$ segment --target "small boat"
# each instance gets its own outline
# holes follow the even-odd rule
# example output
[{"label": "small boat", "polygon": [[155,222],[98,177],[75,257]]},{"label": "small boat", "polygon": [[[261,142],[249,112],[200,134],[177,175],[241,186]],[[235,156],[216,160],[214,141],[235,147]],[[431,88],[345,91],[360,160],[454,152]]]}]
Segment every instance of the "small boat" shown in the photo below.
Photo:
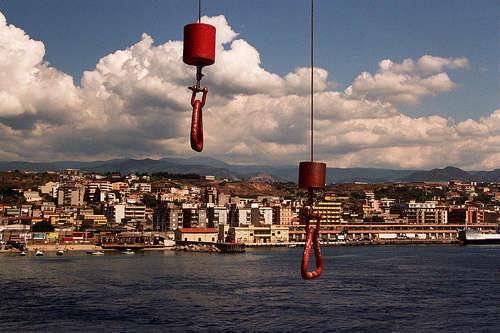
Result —
[{"label": "small boat", "polygon": [[64,255],[64,251],[62,250],[57,250],[56,254],[57,256],[61,256]]},{"label": "small boat", "polygon": [[26,256],[26,252],[24,251],[23,251],[18,254],[21,256]]},{"label": "small boat", "polygon": [[104,252],[98,251],[91,251],[87,252],[88,255],[92,255],[96,256],[100,255],[104,255]]},{"label": "small boat", "polygon": [[295,244],[289,244],[288,247],[290,248],[294,248],[298,246]]},{"label": "small boat", "polygon": [[127,249],[121,253],[127,255],[131,255],[135,254],[134,251],[133,251],[130,249]]},{"label": "small boat", "polygon": [[41,250],[37,250],[35,254],[35,256],[43,256],[44,254]]}]

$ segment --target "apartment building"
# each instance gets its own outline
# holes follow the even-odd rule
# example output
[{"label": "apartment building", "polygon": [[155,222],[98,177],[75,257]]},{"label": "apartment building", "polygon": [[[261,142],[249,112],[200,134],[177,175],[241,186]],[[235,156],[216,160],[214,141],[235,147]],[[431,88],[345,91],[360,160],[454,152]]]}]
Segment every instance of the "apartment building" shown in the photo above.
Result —
[{"label": "apartment building", "polygon": [[84,204],[85,189],[84,185],[78,184],[66,183],[58,188],[58,193],[57,197],[59,206],[64,205],[76,206],[80,206]]},{"label": "apartment building", "polygon": [[227,224],[228,222],[228,216],[229,210],[225,207],[211,205],[207,205],[207,215],[208,227],[210,228],[214,228],[218,229],[218,226],[222,224]]},{"label": "apartment building", "polygon": [[172,206],[165,206],[159,207],[154,209],[153,218],[153,230],[158,231],[162,231],[175,230],[179,228],[182,228],[183,224],[183,218],[182,209],[176,208]]},{"label": "apartment building", "polygon": [[122,224],[130,222],[144,222],[146,219],[146,205],[118,204],[114,205],[109,205],[106,210],[106,216],[108,220],[111,224]]},{"label": "apartment building", "polygon": [[334,195],[330,194],[326,194],[322,200],[316,203],[313,207],[313,212],[317,214],[321,214],[322,216],[321,222],[322,226],[330,224],[337,224],[342,222],[341,215],[342,217],[342,204],[340,200]]},{"label": "apartment building", "polygon": [[405,211],[405,215],[408,223],[425,224],[444,224],[448,223],[448,208],[443,206],[437,206],[435,202],[418,203],[414,202],[409,202]]},{"label": "apartment building", "polygon": [[272,220],[273,220],[272,224],[275,225],[290,225],[293,217],[293,215],[291,207],[287,206],[283,206],[279,205],[281,206],[276,206],[272,207]]}]

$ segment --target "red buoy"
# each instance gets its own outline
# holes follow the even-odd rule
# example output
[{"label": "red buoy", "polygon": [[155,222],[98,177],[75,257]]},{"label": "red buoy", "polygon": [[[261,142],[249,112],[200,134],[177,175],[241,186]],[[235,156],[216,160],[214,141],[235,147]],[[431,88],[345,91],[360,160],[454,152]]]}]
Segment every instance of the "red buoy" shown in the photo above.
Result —
[{"label": "red buoy", "polygon": [[184,26],[184,36],[183,59],[184,62],[189,65],[200,66],[205,66],[212,65],[215,61],[215,48],[216,28],[211,25],[203,23],[192,23]]},{"label": "red buoy", "polygon": [[299,167],[299,187],[303,189],[321,189],[325,188],[326,168],[326,163],[316,162],[300,162]]}]

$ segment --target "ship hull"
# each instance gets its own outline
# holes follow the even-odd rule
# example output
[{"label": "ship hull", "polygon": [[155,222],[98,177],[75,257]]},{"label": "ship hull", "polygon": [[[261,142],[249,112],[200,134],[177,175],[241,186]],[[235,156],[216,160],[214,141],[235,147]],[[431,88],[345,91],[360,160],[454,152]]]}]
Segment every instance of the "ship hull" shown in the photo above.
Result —
[{"label": "ship hull", "polygon": [[466,245],[481,245],[496,244],[500,244],[500,238],[496,239],[477,239],[465,240],[464,243]]},{"label": "ship hull", "polygon": [[462,240],[464,245],[479,245],[496,244],[500,244],[500,233],[488,234],[489,233],[484,234],[480,232],[467,230],[468,231],[461,231],[459,234],[459,239]]}]

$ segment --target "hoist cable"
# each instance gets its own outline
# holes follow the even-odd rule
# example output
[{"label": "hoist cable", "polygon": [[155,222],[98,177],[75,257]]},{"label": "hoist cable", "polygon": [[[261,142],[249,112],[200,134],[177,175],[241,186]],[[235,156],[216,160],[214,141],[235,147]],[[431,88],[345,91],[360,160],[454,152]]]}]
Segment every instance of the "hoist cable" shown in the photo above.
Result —
[{"label": "hoist cable", "polygon": [[310,86],[311,93],[310,100],[311,98],[310,104],[311,108],[310,115],[311,113],[310,120],[311,131],[310,138],[310,144],[311,162],[314,161],[314,145],[313,147],[314,141],[313,137],[314,131],[313,123],[314,117],[314,0],[311,0],[311,88]]},{"label": "hoist cable", "polygon": [[[301,219],[305,225],[306,241],[304,245],[304,250],[302,258],[301,273],[303,279],[312,279],[320,276],[323,270],[323,263],[320,248],[319,238],[320,232],[321,214],[314,212],[314,188],[324,188],[324,184],[326,168],[326,164],[322,163],[314,162],[314,68],[314,0],[311,0],[311,55],[310,104],[311,108],[310,113],[310,144],[311,162],[301,162],[299,165],[299,187],[308,189],[308,207],[304,207],[301,215]],[[308,267],[311,248],[314,250],[315,255],[316,269],[309,273]],[[310,219],[315,219],[316,223],[315,227],[310,225]]]},{"label": "hoist cable", "polygon": [[201,0],[199,0],[199,7],[198,14],[199,18],[198,23],[201,23]]}]

